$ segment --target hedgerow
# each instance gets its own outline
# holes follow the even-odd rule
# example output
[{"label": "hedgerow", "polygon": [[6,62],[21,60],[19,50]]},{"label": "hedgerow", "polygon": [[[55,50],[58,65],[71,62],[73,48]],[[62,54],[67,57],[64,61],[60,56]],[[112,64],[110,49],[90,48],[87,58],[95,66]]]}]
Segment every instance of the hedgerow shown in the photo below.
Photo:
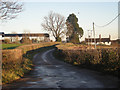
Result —
[{"label": "hedgerow", "polygon": [[87,49],[86,47],[86,50],[83,46],[84,49],[80,48],[82,49],[64,49],[64,45],[62,45],[62,48],[59,44],[57,51],[56,49],[56,53],[57,57],[63,56],[61,57],[63,57],[62,60],[64,60],[64,61],[72,64],[75,65],[83,67],[90,69],[92,69],[106,73],[109,73],[120,77],[120,48],[109,48],[93,49]]},{"label": "hedgerow", "polygon": [[[19,79],[24,76],[24,74],[30,71],[31,69],[32,71],[33,61],[32,63],[33,56],[37,53],[41,51],[38,51],[38,49],[36,53],[36,48],[37,49],[43,47],[51,46],[52,45],[57,44],[55,43],[40,43],[42,44],[37,44],[25,45],[15,48],[17,49],[2,50],[2,82],[3,84],[8,83],[9,83],[18,79]],[[31,53],[27,53],[29,52],[31,51]]]}]

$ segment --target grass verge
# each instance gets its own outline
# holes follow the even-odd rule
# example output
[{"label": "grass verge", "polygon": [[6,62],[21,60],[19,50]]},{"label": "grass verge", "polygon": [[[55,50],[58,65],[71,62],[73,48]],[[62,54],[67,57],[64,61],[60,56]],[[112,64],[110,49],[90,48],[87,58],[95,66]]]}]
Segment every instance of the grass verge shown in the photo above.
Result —
[{"label": "grass verge", "polygon": [[2,44],[2,49],[15,49],[15,48],[26,44]]},{"label": "grass verge", "polygon": [[51,48],[53,48],[54,43],[43,43],[42,45],[42,43],[39,45],[35,45],[37,46],[33,45],[21,46],[16,49],[7,50],[3,50],[3,54],[2,69],[2,83],[4,84],[8,83],[12,83],[14,81],[19,79],[24,76],[25,73],[27,73],[32,70],[33,66],[34,66],[32,60],[34,55],[41,52],[45,51]]}]

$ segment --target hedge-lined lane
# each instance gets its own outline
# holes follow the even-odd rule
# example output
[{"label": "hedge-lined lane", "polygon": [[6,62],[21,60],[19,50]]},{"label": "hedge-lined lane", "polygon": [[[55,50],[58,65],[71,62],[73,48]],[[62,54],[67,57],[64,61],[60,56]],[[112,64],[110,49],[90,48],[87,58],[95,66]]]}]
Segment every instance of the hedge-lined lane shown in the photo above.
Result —
[{"label": "hedge-lined lane", "polygon": [[42,53],[38,53],[34,58],[35,65],[34,70],[28,75],[30,76],[25,78],[24,77],[25,81],[20,83],[15,83],[12,87],[12,88],[16,88],[13,86],[15,86],[19,89],[25,89],[30,88],[37,89],[41,89],[41,90],[45,88],[47,89],[52,88],[58,89],[63,88],[72,88],[76,89],[89,88],[118,88],[119,82],[118,84],[118,79],[115,77],[109,76],[105,76],[102,74],[98,72],[93,71],[81,68],[76,67],[70,64],[68,64],[62,61],[56,59],[53,55],[54,50],[52,47],[51,49],[46,51]]},{"label": "hedge-lined lane", "polygon": [[11,83],[11,82],[20,78],[24,76],[24,74],[31,70],[32,70],[33,63],[32,62],[33,55],[45,49],[37,49],[40,48],[50,46],[56,44],[54,43],[42,43],[40,44],[25,45],[15,48],[17,49],[3,50],[2,51],[2,80],[3,84],[6,83]]}]

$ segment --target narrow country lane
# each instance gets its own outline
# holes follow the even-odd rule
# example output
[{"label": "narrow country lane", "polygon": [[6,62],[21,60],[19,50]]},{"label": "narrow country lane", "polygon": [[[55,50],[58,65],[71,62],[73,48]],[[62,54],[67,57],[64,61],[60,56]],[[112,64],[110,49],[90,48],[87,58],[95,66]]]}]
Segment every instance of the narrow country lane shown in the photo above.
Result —
[{"label": "narrow country lane", "polygon": [[[53,50],[54,52],[54,47],[53,49],[48,50],[42,53],[39,53],[34,56],[34,62],[35,66],[33,71],[31,71],[31,73],[23,78],[22,79],[22,80],[16,83],[13,83],[12,86],[7,86],[14,88],[18,90],[22,90],[24,88],[58,88],[58,89],[63,88],[97,88],[118,88],[119,86],[118,80],[119,81],[117,77],[110,76],[106,75],[103,75],[102,73],[85,69],[76,67],[61,61],[54,58],[52,54]],[[3,88],[5,88],[4,85]]]}]

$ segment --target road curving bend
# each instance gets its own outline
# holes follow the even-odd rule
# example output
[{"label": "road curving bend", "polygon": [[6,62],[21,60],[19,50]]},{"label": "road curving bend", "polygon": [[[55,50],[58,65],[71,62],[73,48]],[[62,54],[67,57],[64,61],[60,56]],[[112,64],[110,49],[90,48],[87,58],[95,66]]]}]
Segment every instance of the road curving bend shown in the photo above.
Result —
[{"label": "road curving bend", "polygon": [[102,73],[94,71],[81,68],[76,67],[59,60],[56,59],[52,54],[55,49],[55,48],[48,50],[42,53],[39,53],[34,56],[34,62],[35,66],[33,71],[27,76],[23,78],[23,80],[12,85],[15,86],[19,89],[19,90],[25,88],[78,88],[76,89],[81,88],[119,88],[119,79],[116,77],[111,76],[107,75],[103,75]]}]

